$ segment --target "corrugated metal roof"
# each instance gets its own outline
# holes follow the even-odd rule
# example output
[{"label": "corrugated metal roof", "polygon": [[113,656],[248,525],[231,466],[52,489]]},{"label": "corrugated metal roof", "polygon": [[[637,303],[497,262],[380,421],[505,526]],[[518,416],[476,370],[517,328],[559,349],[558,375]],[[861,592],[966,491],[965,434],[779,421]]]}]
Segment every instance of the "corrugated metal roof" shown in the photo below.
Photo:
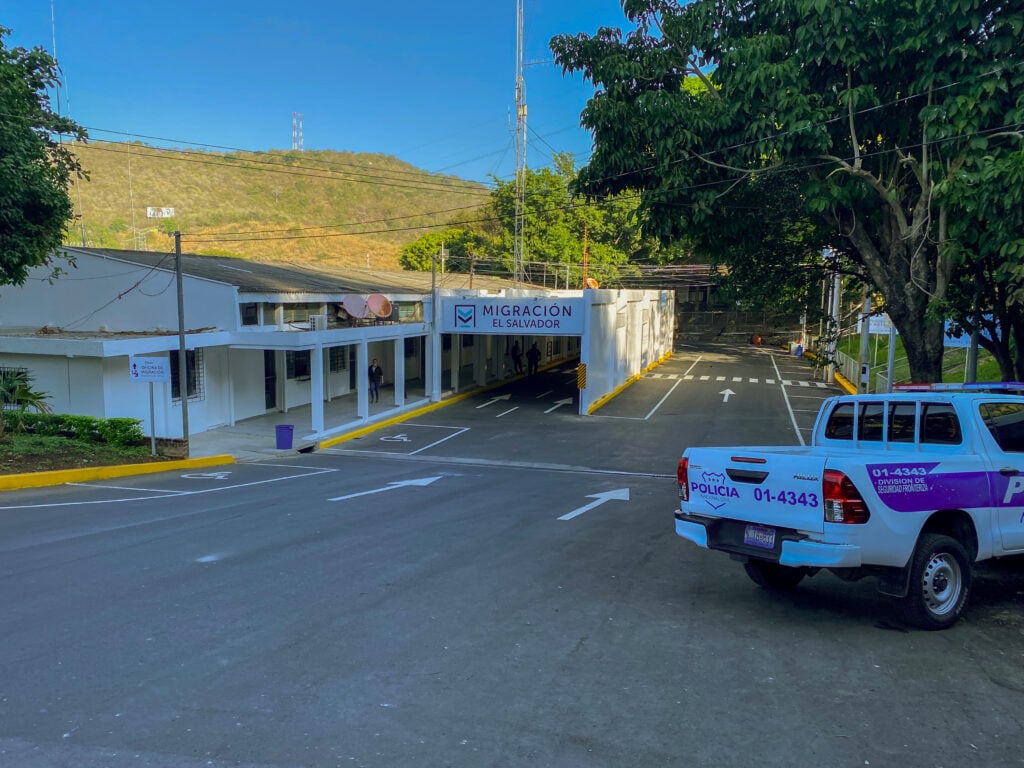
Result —
[{"label": "corrugated metal roof", "polygon": [[[268,263],[239,258],[182,253],[182,272],[188,275],[236,286],[240,293],[324,293],[329,294],[358,293],[409,293],[427,295],[431,290],[431,272],[369,270],[345,266],[332,269],[326,265],[320,269],[282,263]],[[173,272],[175,268],[174,253],[74,247],[64,247],[69,254],[79,253],[114,259]],[[437,287],[445,289],[475,289],[488,290],[522,288],[511,280],[474,275],[470,286],[470,275],[459,273],[437,274]]]}]

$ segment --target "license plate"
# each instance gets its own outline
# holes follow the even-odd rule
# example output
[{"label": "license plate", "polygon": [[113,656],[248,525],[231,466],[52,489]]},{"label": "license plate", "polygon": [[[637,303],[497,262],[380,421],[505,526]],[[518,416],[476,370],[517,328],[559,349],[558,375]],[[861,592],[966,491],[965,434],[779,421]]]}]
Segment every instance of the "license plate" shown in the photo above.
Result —
[{"label": "license plate", "polygon": [[744,544],[765,549],[773,549],[775,541],[775,529],[770,527],[750,524],[745,526],[744,539]]}]

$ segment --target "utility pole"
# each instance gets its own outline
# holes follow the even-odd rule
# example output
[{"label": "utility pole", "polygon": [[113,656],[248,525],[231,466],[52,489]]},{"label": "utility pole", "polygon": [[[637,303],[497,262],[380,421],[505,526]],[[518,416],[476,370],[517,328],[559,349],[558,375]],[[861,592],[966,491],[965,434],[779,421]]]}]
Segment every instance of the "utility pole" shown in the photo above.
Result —
[{"label": "utility pole", "polygon": [[185,323],[182,268],[181,237],[180,231],[175,231],[176,275],[179,351],[178,379],[182,410],[182,425],[185,454],[184,458],[189,458],[189,434],[187,374],[187,363],[185,333]]},{"label": "utility pole", "polygon": [[513,280],[517,283],[525,281],[525,265],[524,228],[526,185],[526,131],[527,109],[525,98],[525,81],[523,73],[524,29],[524,0],[517,0],[516,84],[515,89],[516,111],[516,131],[515,140],[516,158],[515,183],[514,248]]}]

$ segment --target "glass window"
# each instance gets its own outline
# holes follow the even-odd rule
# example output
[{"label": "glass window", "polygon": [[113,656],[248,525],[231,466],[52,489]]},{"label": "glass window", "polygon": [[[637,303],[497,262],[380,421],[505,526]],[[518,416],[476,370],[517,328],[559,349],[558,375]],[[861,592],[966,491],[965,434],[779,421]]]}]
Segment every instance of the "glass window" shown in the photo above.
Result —
[{"label": "glass window", "polygon": [[884,417],[883,404],[879,402],[863,403],[860,414],[858,439],[864,441],[882,441]]},{"label": "glass window", "polygon": [[853,433],[853,418],[854,414],[853,403],[847,402],[836,405],[828,419],[825,430],[825,437],[831,439],[851,440]]},{"label": "glass window", "polygon": [[913,442],[915,437],[916,413],[916,403],[894,403],[890,405],[888,441],[893,442]]},{"label": "glass window", "polygon": [[348,348],[343,346],[338,346],[329,348],[329,364],[330,372],[337,373],[348,369]]},{"label": "glass window", "polygon": [[[186,350],[186,379],[187,395],[189,400],[202,400],[205,395],[203,362],[202,349]],[[172,400],[180,401],[181,397],[179,373],[179,360],[180,356],[178,350],[172,350],[169,354],[172,396]]]},{"label": "glass window", "polygon": [[286,352],[286,375],[288,379],[293,379],[308,380],[311,376],[311,357],[309,349],[300,351],[290,351]]},{"label": "glass window", "polygon": [[244,326],[251,326],[259,324],[259,318],[258,303],[246,303],[241,305],[241,324]]},{"label": "glass window", "polygon": [[962,435],[958,417],[952,405],[944,404],[927,403],[922,405],[921,418],[921,442],[935,444],[962,444]]},{"label": "glass window", "polygon": [[983,403],[978,407],[983,421],[1002,451],[1012,453],[1024,453],[1024,403],[1011,402]]}]

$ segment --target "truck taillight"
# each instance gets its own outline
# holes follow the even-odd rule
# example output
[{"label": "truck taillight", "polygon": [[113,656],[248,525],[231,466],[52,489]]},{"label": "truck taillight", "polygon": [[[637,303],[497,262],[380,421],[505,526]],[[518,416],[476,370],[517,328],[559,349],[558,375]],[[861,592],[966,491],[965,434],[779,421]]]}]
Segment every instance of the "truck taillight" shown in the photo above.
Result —
[{"label": "truck taillight", "polygon": [[862,524],[868,521],[870,514],[866,504],[861,495],[853,483],[844,473],[834,470],[825,470],[823,477],[824,522],[851,524]]},{"label": "truck taillight", "polygon": [[679,498],[683,501],[689,501],[688,486],[688,459],[682,457],[678,463],[677,472],[677,479],[679,487]]}]

